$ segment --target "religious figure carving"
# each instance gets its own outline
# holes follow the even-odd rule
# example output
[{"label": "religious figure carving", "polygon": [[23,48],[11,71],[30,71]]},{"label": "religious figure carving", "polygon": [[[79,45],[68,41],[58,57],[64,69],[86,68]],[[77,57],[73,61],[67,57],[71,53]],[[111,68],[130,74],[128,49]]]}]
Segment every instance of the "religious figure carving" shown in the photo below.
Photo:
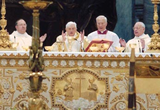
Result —
[{"label": "religious figure carving", "polygon": [[95,80],[94,78],[92,79],[90,79],[88,80],[90,84],[88,88],[89,92],[89,100],[91,101],[92,100],[96,101],[97,99],[97,93],[96,95],[98,88],[96,84],[93,84]]},{"label": "religious figure carving", "polygon": [[56,96],[56,102],[58,103],[62,103],[65,98],[65,95],[64,97],[63,93],[61,89],[58,89]]},{"label": "religious figure carving", "polygon": [[72,100],[73,98],[73,91],[74,89],[72,84],[72,80],[71,77],[68,81],[68,85],[67,83],[64,87],[65,95],[65,100]]}]

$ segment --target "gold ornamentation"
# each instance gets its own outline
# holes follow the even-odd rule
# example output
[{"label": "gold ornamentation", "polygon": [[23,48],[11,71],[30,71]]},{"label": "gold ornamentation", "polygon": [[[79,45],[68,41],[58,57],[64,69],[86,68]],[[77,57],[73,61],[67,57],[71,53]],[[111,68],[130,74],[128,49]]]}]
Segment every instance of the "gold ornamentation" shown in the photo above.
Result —
[{"label": "gold ornamentation", "polygon": [[1,84],[0,85],[0,99],[2,95],[3,95],[4,91]]},{"label": "gold ornamentation", "polygon": [[16,91],[17,90],[21,92],[23,90],[22,83],[18,83],[16,87]]},{"label": "gold ornamentation", "polygon": [[7,20],[5,18],[6,11],[5,6],[5,0],[2,0],[1,15],[2,15],[1,19],[2,18],[0,21],[0,26],[2,29],[0,31],[0,48],[1,52],[3,49],[3,51],[10,50],[17,50],[14,48],[13,47],[12,45],[14,44],[9,41],[9,34],[8,33],[5,29],[5,28],[7,25]]},{"label": "gold ornamentation", "polygon": [[24,77],[26,77],[24,73],[22,73],[19,75],[19,79],[21,79],[22,80],[26,78]]},{"label": "gold ornamentation", "polygon": [[155,32],[151,37],[151,41],[149,45],[148,44],[149,49],[148,52],[159,52],[160,50],[160,43],[159,42],[160,40],[158,32],[159,28],[158,19],[158,13],[157,9],[158,5],[160,2],[159,0],[151,0],[154,5],[154,13],[153,20],[154,18],[154,23],[152,27],[154,32]]},{"label": "gold ornamentation", "polygon": [[15,73],[11,70],[8,70],[7,72],[8,74],[12,74]]},{"label": "gold ornamentation", "polygon": [[57,75],[58,75],[57,71],[52,71],[52,74]]},{"label": "gold ornamentation", "polygon": [[146,94],[148,104],[147,102],[147,105],[151,108],[152,108],[156,110],[159,110],[160,109],[160,105],[159,94]]},{"label": "gold ornamentation", "polygon": [[[72,70],[76,69],[76,72],[74,72],[77,76],[76,78],[80,78],[79,72],[83,74],[84,75],[82,78],[88,77],[82,73],[86,73],[84,71],[89,74],[93,74],[85,70],[90,70],[94,73],[90,78],[91,79],[95,78],[95,82],[94,82],[98,87],[98,93],[101,95],[105,95],[105,103],[107,103],[108,104],[103,104],[99,103],[98,106],[92,108],[93,110],[106,109],[110,110],[118,101],[123,101],[127,100],[127,95],[124,93],[129,90],[127,89],[122,87],[121,85],[119,86],[120,90],[118,93],[114,92],[112,88],[114,83],[115,84],[123,84],[123,81],[117,81],[115,78],[117,75],[124,76],[125,80],[124,81],[128,82],[128,73],[129,71],[128,66],[126,68],[122,68],[118,67],[117,68],[113,68],[110,66],[104,67],[106,66],[102,66],[104,61],[107,61],[109,66],[111,61],[116,61],[119,66],[119,61],[124,61],[127,66],[129,60],[127,54],[122,56],[123,55],[118,55],[118,58],[116,55],[112,55],[115,57],[109,57],[111,56],[107,54],[102,56],[100,55],[94,56],[96,55],[87,55],[87,53],[84,57],[82,54],[77,55],[73,55],[73,60],[71,56],[72,55],[56,53],[44,53],[44,58],[49,61],[50,65],[46,67],[44,72],[46,73],[47,77],[48,77],[52,80],[50,81],[45,81],[46,84],[47,82],[48,88],[47,92],[43,91],[43,95],[40,95],[40,96],[50,109],[61,109],[63,110],[68,107],[64,106],[66,105],[56,103],[53,97],[57,97],[61,100],[65,94],[63,90],[64,86],[62,84],[62,89],[56,88],[55,87],[57,81],[63,81],[64,79],[64,83],[65,85],[67,83],[65,79],[65,77],[71,78]],[[13,58],[16,62],[15,68],[10,65],[2,66],[0,63],[1,75],[0,79],[9,79],[10,85],[8,89],[5,89],[5,92],[7,92],[11,94],[9,98],[12,102],[12,103],[7,100],[2,101],[0,105],[5,109],[6,108],[10,108],[12,107],[17,104],[16,108],[18,110],[22,110],[20,107],[20,103],[16,104],[22,100],[24,104],[27,108],[28,103],[27,100],[30,96],[28,92],[28,83],[30,81],[20,80],[18,75],[23,74],[29,74],[28,69],[27,63],[28,55],[26,54],[17,53],[9,54],[3,54],[1,53],[0,61],[4,59],[6,59],[8,63]],[[151,58],[149,54],[145,55],[136,55],[136,61],[147,63],[159,62],[160,58],[159,54],[156,54]],[[145,94],[138,94],[138,96],[142,99],[140,99],[136,97],[138,101],[139,102],[136,102],[141,104],[141,109],[138,110],[143,110],[143,108],[148,109],[157,109],[153,107],[155,105],[151,106]],[[107,89],[107,91],[103,92],[102,90],[100,93],[99,84],[97,84],[98,78],[99,79],[107,79],[105,84]],[[16,88],[16,84],[20,83],[20,82],[25,86],[21,92],[19,92]],[[78,68],[77,63],[79,60],[83,61],[84,65],[80,68]],[[96,68],[94,64],[93,63],[98,60],[99,61],[101,66],[100,68]],[[17,65],[19,60],[20,59],[24,60],[25,64],[22,66]],[[63,67],[59,64],[62,60],[66,61],[67,66]],[[75,63],[76,64],[72,67],[69,66],[69,61],[72,59]],[[87,68],[86,63],[87,61],[91,62],[92,66]],[[56,67],[52,65],[53,61],[57,61],[57,65]],[[15,88],[15,93],[14,91],[12,95],[10,92],[10,89]],[[7,71],[10,70],[14,72],[13,74],[8,74]],[[87,84],[86,88],[90,87],[89,86],[89,83],[87,79],[86,79]],[[107,72],[111,74],[112,75],[106,75],[103,73]],[[57,72],[57,75],[52,74],[52,72]],[[19,79],[14,83],[15,78]],[[123,98],[119,97],[123,93]],[[49,92],[50,96],[46,96]],[[72,79],[73,83],[76,80]],[[80,80],[76,79],[77,83]],[[84,79],[83,78],[82,84],[84,83]],[[4,82],[4,80],[0,80],[2,82]],[[42,84],[42,90],[43,88],[43,82]],[[14,95],[18,93],[18,96]],[[156,103],[160,103],[158,101],[158,99]],[[27,83],[24,83],[24,81],[27,82]],[[6,103],[8,103],[7,107]],[[94,77],[93,76],[96,76],[96,78]],[[52,98],[51,93],[53,96]],[[157,66],[159,65],[154,65]],[[128,84],[127,82],[126,85]],[[26,100],[25,102],[23,101]]]},{"label": "gold ornamentation", "polygon": [[142,78],[146,77],[147,79],[147,77],[154,78],[160,77],[160,68],[159,70],[160,63],[156,62],[146,62],[144,63],[139,61],[137,62],[136,63],[136,67],[135,65],[136,71],[136,77],[144,77]]},{"label": "gold ornamentation", "polygon": [[51,51],[52,51],[54,47],[52,46],[45,46],[45,49],[50,52]]},{"label": "gold ornamentation", "polygon": [[[30,91],[32,92],[31,95],[32,95],[29,99],[28,104],[28,108],[22,104],[22,106],[21,104],[22,109],[27,110],[25,109],[34,110],[44,110],[48,109],[46,105],[40,97],[40,93],[41,91],[45,91],[46,92],[48,88],[47,85],[48,84],[42,84],[43,79],[46,79],[45,75],[41,72],[44,70],[44,60],[42,54],[42,46],[39,39],[39,33],[40,35],[39,28],[39,10],[42,9],[46,8],[48,5],[52,3],[53,2],[37,0],[32,0],[30,1],[22,1],[18,3],[21,3],[25,8],[30,9],[34,10],[33,11],[32,16],[33,14],[33,29],[32,46],[30,47],[29,56],[30,54],[29,61],[29,68],[31,72],[27,78],[29,79],[30,83]],[[25,77],[22,75],[21,74],[19,78],[23,79]],[[41,87],[42,85],[42,89]]]},{"label": "gold ornamentation", "polygon": [[118,92],[120,89],[118,85],[116,84],[114,84],[113,87],[113,91]]},{"label": "gold ornamentation", "polygon": [[127,101],[127,95],[129,94],[125,93],[120,93],[119,95],[113,98],[113,101],[112,99],[110,103],[112,104],[121,100],[123,100]]},{"label": "gold ornamentation", "polygon": [[[113,91],[117,92],[121,89],[120,88],[124,87],[124,88],[126,91],[128,87],[127,83],[128,79],[128,76],[125,74],[120,74],[116,76],[111,78],[111,82],[113,85]],[[117,84],[117,82],[118,82],[118,83]]]},{"label": "gold ornamentation", "polygon": [[47,84],[46,83],[42,83],[42,89],[40,89],[44,92],[47,92],[48,88]]},{"label": "gold ornamentation", "polygon": [[123,76],[119,74],[120,75],[118,75],[114,78],[118,81],[123,81]]},{"label": "gold ornamentation", "polygon": [[108,72],[104,72],[104,75],[108,76],[112,74]]},{"label": "gold ornamentation", "polygon": [[14,88],[12,88],[8,91],[13,94],[15,92]]},{"label": "gold ornamentation", "polygon": [[145,100],[138,96],[136,96],[137,103],[138,102],[145,104],[147,102]]},{"label": "gold ornamentation", "polygon": [[[87,101],[86,104],[89,104],[88,101],[91,101],[98,102],[93,106],[91,106],[87,109],[94,109],[94,107],[95,105],[96,106],[95,108],[107,107],[108,101],[106,100],[108,100],[106,96],[110,96],[110,92],[109,87],[107,82],[108,78],[100,78],[98,74],[88,69],[82,68],[76,68],[64,72],[62,76],[63,77],[53,77],[52,79],[52,83],[51,90],[50,94],[52,98],[52,105],[53,107],[57,105],[55,104],[60,104],[67,109],[73,109],[74,107],[73,106],[69,106],[64,103],[63,104],[64,100],[67,104],[69,100],[73,104],[74,104],[73,100],[76,100],[77,104],[78,104],[79,108],[83,108],[83,105],[80,104],[81,102],[81,100],[86,101]],[[102,105],[104,106],[99,106]],[[105,96],[106,98],[104,98]],[[97,99],[98,97],[98,101]],[[88,105],[87,107],[89,107]]]},{"label": "gold ornamentation", "polygon": [[115,49],[119,52],[123,52],[125,48],[123,47],[115,47]]},{"label": "gold ornamentation", "polygon": [[127,101],[119,101],[109,110],[128,110],[127,103]]}]

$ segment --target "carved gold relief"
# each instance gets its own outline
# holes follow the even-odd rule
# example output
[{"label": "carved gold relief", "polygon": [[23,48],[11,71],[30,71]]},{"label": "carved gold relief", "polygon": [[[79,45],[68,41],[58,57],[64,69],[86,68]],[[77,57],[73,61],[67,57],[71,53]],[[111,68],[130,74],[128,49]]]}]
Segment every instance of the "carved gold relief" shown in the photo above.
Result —
[{"label": "carved gold relief", "polygon": [[120,74],[116,76],[111,78],[111,84],[113,84],[113,91],[118,92],[120,89],[121,88],[123,87],[126,91],[128,88],[128,84],[127,86],[128,80],[128,75],[126,74]]},{"label": "carved gold relief", "polygon": [[0,99],[2,95],[3,95],[4,91],[1,84],[0,85]]},{"label": "carved gold relief", "polygon": [[11,70],[7,70],[8,75],[9,74],[13,74],[14,72]]},{"label": "carved gold relief", "polygon": [[154,33],[151,38],[151,41],[149,45],[148,44],[149,49],[148,52],[155,52],[153,53],[158,52],[159,54],[160,46],[159,39],[160,41],[158,31],[159,30],[158,17],[158,8],[157,10],[158,6],[158,5],[160,2],[159,0],[151,0],[154,5],[154,16],[153,14],[154,24],[152,26]]},{"label": "carved gold relief", "polygon": [[18,83],[16,87],[16,91],[17,90],[21,92],[23,88],[22,85],[22,83]]},{"label": "carved gold relief", "polygon": [[160,63],[158,62],[147,62],[149,63],[145,62],[145,63],[139,61],[139,62],[136,63],[136,76],[139,77],[150,77],[155,78],[160,77],[160,71],[159,66],[160,68]]},{"label": "carved gold relief", "polygon": [[12,50],[16,50],[15,46],[14,48],[13,45],[14,44],[9,41],[9,35],[7,31],[6,32],[5,28],[7,25],[7,20],[5,18],[6,11],[5,0],[2,0],[1,14],[2,16],[1,17],[2,19],[0,21],[0,26],[2,29],[0,31],[0,49],[1,51]]},{"label": "carved gold relief", "polygon": [[[85,107],[89,109],[92,109],[99,104],[104,104],[103,106],[107,107],[108,103],[108,98],[105,96],[109,96],[110,92],[108,82],[107,84],[108,78],[101,78],[94,72],[90,70],[81,68],[76,68],[78,69],[72,69],[64,72],[62,76],[63,77],[58,77],[52,78],[52,86],[50,92],[50,94],[52,98],[52,107],[53,107],[57,104],[62,104],[60,105],[66,107],[66,109],[75,109],[81,108],[83,109]],[[76,106],[74,105],[79,104]],[[91,104],[92,102],[92,106]],[[68,105],[69,104],[71,105]]]},{"label": "carved gold relief", "polygon": [[147,107],[150,108],[157,110],[159,110],[160,108],[160,102],[159,98],[160,94],[146,94],[147,100]]},{"label": "carved gold relief", "polygon": [[111,78],[111,81],[110,81],[113,86],[113,87],[112,91],[113,90],[112,94],[114,94],[115,98],[114,96],[110,103],[113,104],[114,104],[111,108],[111,110],[128,110],[127,100],[129,99],[127,99],[128,95],[127,92],[125,92],[118,94],[118,91],[119,93],[122,89],[122,88],[127,91],[128,89],[128,83],[127,85],[128,81],[128,75],[126,74],[121,74],[123,73],[116,75],[117,76]]},{"label": "carved gold relief", "polygon": [[[129,70],[128,69],[128,58],[123,56],[118,56],[118,60],[116,56],[112,58],[111,59],[109,55],[105,55],[101,57],[96,58],[94,55],[90,57],[89,56],[85,57],[80,56],[81,63],[77,61],[80,61],[76,59],[71,59],[68,54],[67,56],[62,58],[63,55],[59,54],[59,57],[57,57],[52,53],[50,57],[45,57],[45,60],[49,61],[50,65],[46,67],[44,73],[46,72],[47,77],[51,79],[51,83],[50,81],[45,81],[44,88],[43,90],[43,82],[42,85],[42,90],[44,91],[41,91],[43,95],[40,96],[50,109],[58,109],[63,110],[67,108],[69,108],[62,103],[58,103],[54,101],[57,100],[65,100],[64,97],[66,93],[64,89],[65,84],[68,84],[67,80],[68,80],[72,79],[73,87],[73,92],[75,88],[73,84],[78,83],[78,85],[80,85],[78,79],[75,80],[72,76],[72,74],[76,74],[78,76],[75,78],[80,78],[80,72],[81,74],[83,79],[80,81],[86,83],[87,86],[85,86],[87,91],[89,91],[88,89],[90,84],[89,79],[92,80],[96,80],[92,83],[98,85],[99,78],[100,79],[107,79],[106,84],[107,91],[103,92],[104,91],[98,91],[100,90],[99,86],[97,86],[98,90],[97,97],[97,101],[100,102],[97,106],[92,108],[94,110],[106,109],[107,108],[109,110],[117,105],[117,106],[121,104],[123,105],[127,99],[127,93],[125,93],[127,90],[124,85],[128,83],[124,83],[125,80],[122,81],[122,77],[127,78],[126,80],[127,82]],[[19,54],[15,55],[16,54],[9,55],[11,54],[5,54],[7,55],[2,54],[2,56],[0,59],[1,62],[4,58],[7,62],[6,66],[1,66],[1,75],[0,79],[5,79],[7,78],[9,80],[4,80],[0,82],[2,82],[6,82],[5,84],[2,83],[2,88],[6,91],[0,96],[3,98],[4,93],[7,98],[2,101],[0,98],[0,107],[6,109],[8,109],[17,105],[17,110],[22,110],[21,108],[22,101],[24,104],[24,106],[28,105],[27,100],[29,96],[27,92],[24,96],[24,92],[28,91],[29,85],[29,83],[25,81],[23,73],[24,74],[29,74],[27,68],[27,61],[28,55],[23,54]],[[140,110],[146,109],[150,109],[150,108],[155,110],[157,105],[156,106],[154,102],[159,103],[158,95],[156,96],[156,100],[157,101],[153,100],[155,96],[151,96],[151,99],[147,99],[146,95],[138,95],[140,96],[135,98],[137,98],[137,106],[141,108]],[[139,61],[143,61],[144,63],[151,62],[155,58],[155,62],[159,62],[160,58],[160,57],[157,53],[157,55],[153,55],[153,58],[149,57],[149,55],[137,55],[137,60]],[[22,91],[16,90],[16,85],[20,83],[22,83],[22,87],[23,87]],[[11,59],[15,60],[16,64],[13,68],[9,63]],[[19,59],[24,60],[25,64],[23,66],[19,66],[18,63]],[[110,63],[114,61],[117,63],[117,67],[116,68],[112,68]],[[125,68],[120,67],[119,65],[122,60],[126,63]],[[113,85],[117,85],[119,89],[119,91],[117,92],[113,91]],[[61,81],[64,80],[64,82],[62,82],[63,87],[58,87],[57,83]],[[94,74],[87,72],[83,71],[86,70],[88,69],[86,68],[90,68]],[[66,66],[64,68],[61,64],[62,60],[66,62]],[[105,97],[109,97],[104,99],[106,104],[101,104],[104,102],[101,97]],[[80,67],[82,68],[78,68],[77,69],[78,65],[82,65],[81,61],[84,65]],[[56,61],[55,65],[59,64],[57,65],[59,66],[53,66],[53,61]],[[85,102],[85,101],[81,99],[79,104],[84,104],[80,102]],[[152,67],[152,69],[157,70],[157,67]],[[125,101],[123,103],[117,104],[121,101]],[[101,65],[97,67],[96,67],[95,64]],[[54,96],[60,98],[55,99]],[[6,89],[4,88],[3,87],[3,85],[5,85]],[[96,62],[99,60],[100,64]],[[46,86],[46,83],[48,88],[47,90]],[[18,94],[13,96],[12,98],[13,94]],[[46,95],[50,93],[50,96]],[[77,70],[75,71],[70,71],[72,70]],[[90,75],[85,75],[88,73]],[[147,101],[149,100],[153,102],[151,102]],[[6,62],[3,62],[4,65]],[[21,103],[18,104],[18,102],[21,102]],[[57,87],[59,88],[55,88],[55,86]],[[10,100],[12,100],[12,104],[11,102]],[[74,100],[77,102],[79,101]],[[114,62],[113,65],[115,64]],[[157,66],[159,65],[154,65]],[[16,109],[11,109],[14,110]]]}]

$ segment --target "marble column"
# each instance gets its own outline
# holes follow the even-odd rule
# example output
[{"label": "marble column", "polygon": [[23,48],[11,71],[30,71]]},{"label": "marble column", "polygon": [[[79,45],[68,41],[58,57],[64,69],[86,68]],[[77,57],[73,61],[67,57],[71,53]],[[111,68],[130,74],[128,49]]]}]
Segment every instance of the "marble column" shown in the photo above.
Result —
[{"label": "marble column", "polygon": [[133,16],[133,12],[134,0],[116,0],[116,4],[117,12],[118,20],[115,28],[114,31],[119,37],[120,38],[122,38],[126,40],[127,41],[132,38],[133,38],[133,29],[132,31],[134,17]]}]

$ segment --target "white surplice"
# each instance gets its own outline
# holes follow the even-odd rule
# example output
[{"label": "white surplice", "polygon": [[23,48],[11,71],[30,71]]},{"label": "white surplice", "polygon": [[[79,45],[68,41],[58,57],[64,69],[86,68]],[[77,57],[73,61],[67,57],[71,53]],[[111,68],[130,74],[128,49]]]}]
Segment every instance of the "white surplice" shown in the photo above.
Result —
[{"label": "white surplice", "polygon": [[148,44],[150,43],[151,39],[148,34],[144,34],[138,37],[135,36],[134,38],[128,41],[125,48],[125,52],[131,52],[131,46],[132,44],[135,48],[135,52],[137,53],[141,53],[142,52],[142,48],[141,41],[139,40],[143,39],[145,42],[145,46],[144,50],[145,52],[148,48]]},{"label": "white surplice", "polygon": [[18,43],[17,50],[18,51],[27,51],[23,48],[29,48],[29,46],[31,46],[32,41],[32,37],[25,32],[24,34],[20,34],[18,31],[14,31],[11,35],[10,33],[10,41],[14,43]]}]

